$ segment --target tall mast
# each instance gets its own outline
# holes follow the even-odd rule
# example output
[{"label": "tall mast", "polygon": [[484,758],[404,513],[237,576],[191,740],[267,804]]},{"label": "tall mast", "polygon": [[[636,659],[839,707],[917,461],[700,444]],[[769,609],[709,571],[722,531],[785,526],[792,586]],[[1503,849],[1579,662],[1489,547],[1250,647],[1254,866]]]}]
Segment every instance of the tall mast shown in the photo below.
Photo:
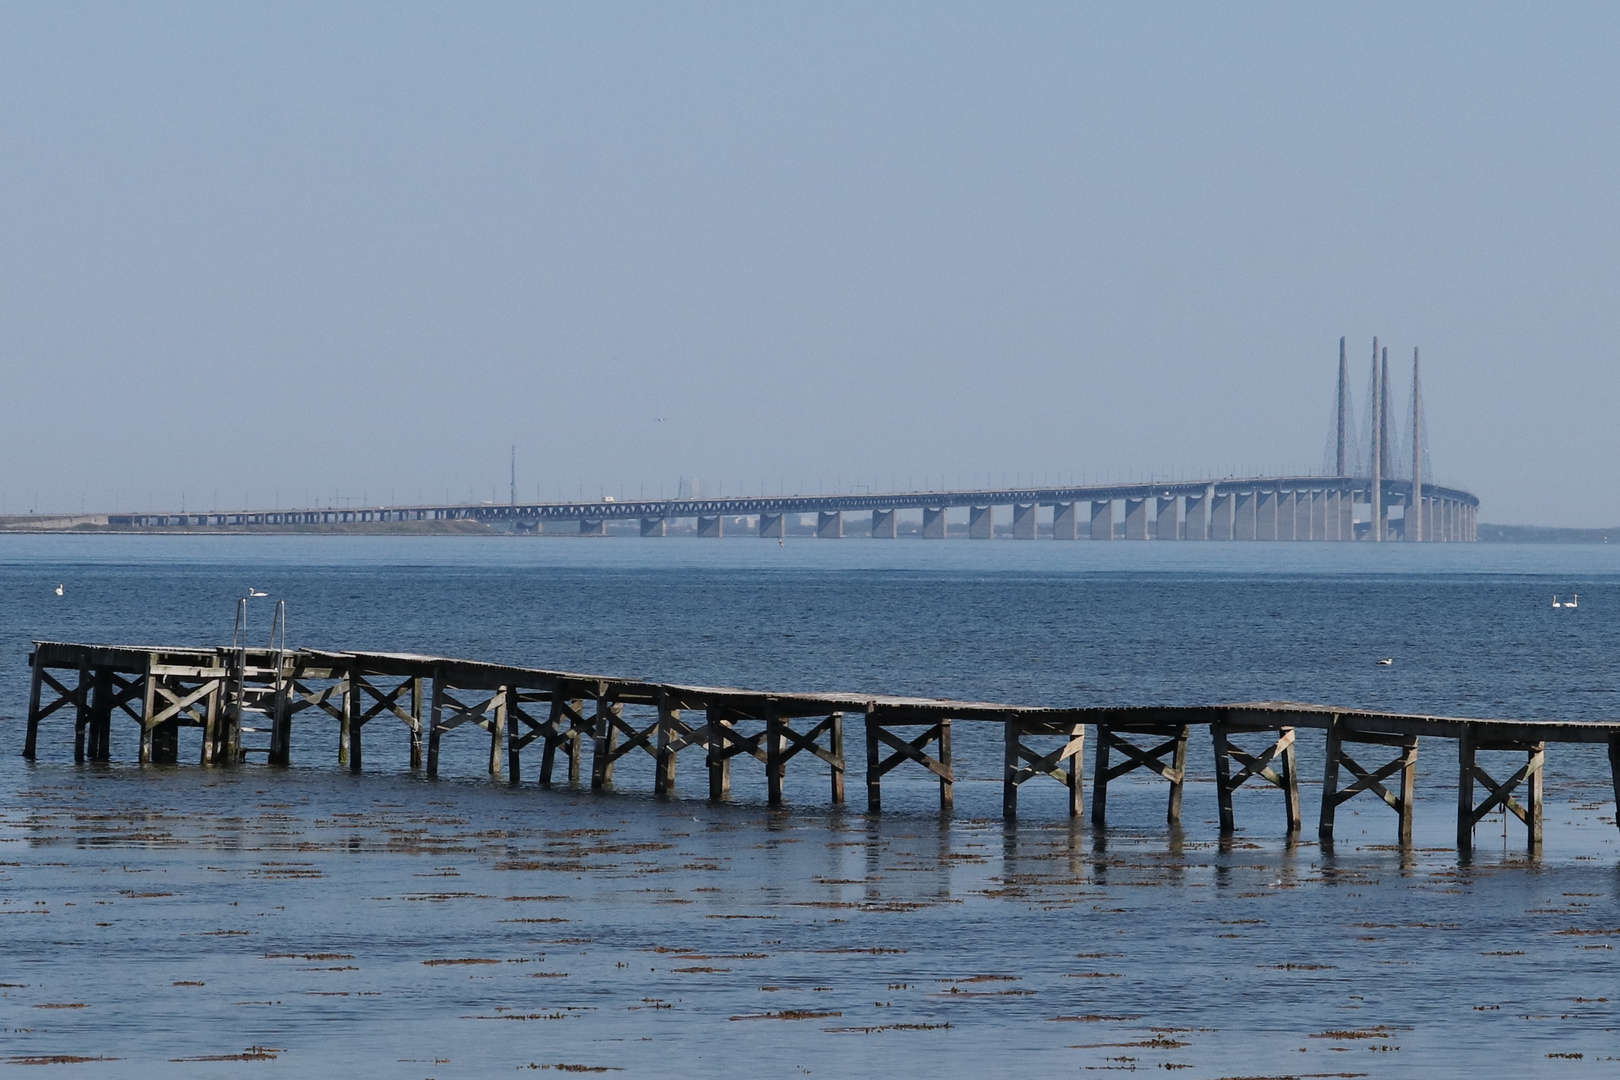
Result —
[{"label": "tall mast", "polygon": [[1371,512],[1370,532],[1373,540],[1381,542],[1383,538],[1381,532],[1382,510],[1382,468],[1381,449],[1382,419],[1380,414],[1381,392],[1380,382],[1378,341],[1376,337],[1373,344],[1371,422],[1371,488],[1369,497]]},{"label": "tall mast", "polygon": [[510,474],[510,486],[509,493],[510,505],[516,506],[515,483],[515,444],[512,444],[511,449]]},{"label": "tall mast", "polygon": [[1421,390],[1418,348],[1414,347],[1413,374],[1413,438],[1412,493],[1407,509],[1408,518],[1406,532],[1408,540],[1424,541],[1424,506],[1422,496],[1422,446],[1423,442]]},{"label": "tall mast", "polygon": [[1380,421],[1380,456],[1385,474],[1393,475],[1395,463],[1393,458],[1390,437],[1390,421],[1391,409],[1389,368],[1387,346],[1381,352],[1381,368],[1379,381],[1380,391],[1379,417]]},{"label": "tall mast", "polygon": [[1342,477],[1347,475],[1347,451],[1349,392],[1349,382],[1346,351],[1346,339],[1341,335],[1339,355],[1338,404],[1337,419],[1336,466],[1336,476]]}]

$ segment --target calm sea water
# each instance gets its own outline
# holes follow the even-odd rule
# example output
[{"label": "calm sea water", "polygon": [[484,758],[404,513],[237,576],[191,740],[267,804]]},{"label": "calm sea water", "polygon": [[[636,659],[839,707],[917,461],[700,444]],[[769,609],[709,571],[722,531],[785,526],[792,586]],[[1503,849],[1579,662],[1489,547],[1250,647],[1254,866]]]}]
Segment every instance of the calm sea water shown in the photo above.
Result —
[{"label": "calm sea water", "polygon": [[[1424,742],[1414,850],[1393,849],[1394,816],[1371,799],[1346,805],[1331,854],[1314,845],[1317,786],[1304,785],[1305,837],[1288,843],[1276,793],[1242,792],[1236,841],[1218,841],[1208,740],[1196,734],[1182,829],[1163,825],[1163,786],[1144,780],[1111,787],[1108,831],[1068,822],[1058,785],[1026,787],[1016,828],[999,820],[999,733],[959,724],[957,814],[942,822],[922,775],[890,774],[882,817],[827,807],[824,772],[790,766],[787,811],[767,812],[759,770],[738,765],[730,803],[708,803],[697,759],[683,762],[679,797],[654,800],[650,762],[626,762],[609,793],[489,782],[472,737],[449,737],[444,778],[430,783],[406,769],[404,732],[367,726],[367,773],[337,770],[332,728],[300,726],[293,770],[135,768],[133,723],[115,729],[112,767],[74,766],[68,724],[46,725],[38,764],[19,760],[30,638],[210,645],[228,638],[235,600],[250,584],[288,601],[293,645],[423,651],[583,671],[789,690],[869,690],[1042,704],[1190,703],[1278,698],[1466,716],[1619,718],[1620,554],[1605,547],[1246,545],[697,540],[0,537],[0,1063],[101,1076],[287,1074],[458,1077],[540,1070],[618,1070],[637,1075],[1042,1075],[1167,1068],[1189,1077],[1344,1075],[1620,1075],[1615,944],[1620,944],[1615,807],[1602,751],[1555,746],[1550,753],[1546,851],[1528,860],[1517,823],[1484,822],[1472,863],[1457,862],[1452,744]],[[1301,736],[1305,780],[1320,776],[1320,736]],[[1552,594],[1581,594],[1576,611],[1552,610]]]}]

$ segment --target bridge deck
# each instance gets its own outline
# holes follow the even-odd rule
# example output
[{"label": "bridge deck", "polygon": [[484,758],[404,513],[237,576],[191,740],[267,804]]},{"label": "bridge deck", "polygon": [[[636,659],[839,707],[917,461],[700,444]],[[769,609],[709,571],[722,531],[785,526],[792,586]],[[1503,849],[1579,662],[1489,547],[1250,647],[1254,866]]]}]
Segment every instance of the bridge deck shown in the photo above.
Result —
[{"label": "bridge deck", "polygon": [[[881,809],[881,777],[903,764],[919,765],[938,779],[942,809],[953,800],[951,725],[960,721],[1002,724],[1004,731],[1004,813],[1016,817],[1018,788],[1036,776],[1050,776],[1069,788],[1070,814],[1079,814],[1085,735],[1094,734],[1092,821],[1105,823],[1108,784],[1128,772],[1144,769],[1168,781],[1170,822],[1179,818],[1190,729],[1207,728],[1214,747],[1222,830],[1233,830],[1232,792],[1251,781],[1281,789],[1289,832],[1300,827],[1295,741],[1297,729],[1322,730],[1327,744],[1319,835],[1330,841],[1337,806],[1360,793],[1373,796],[1397,812],[1401,842],[1410,842],[1418,739],[1453,740],[1459,754],[1458,847],[1470,850],[1474,824],[1498,808],[1524,822],[1532,851],[1541,843],[1541,777],[1547,744],[1604,744],[1620,797],[1620,721],[1538,721],[1389,713],[1284,700],[1189,706],[1055,707],[861,693],[783,692],[658,682],[404,652],[244,649],[35,642],[24,756],[34,759],[43,720],[71,708],[76,760],[109,761],[111,717],[121,711],[139,724],[141,763],[175,763],[180,728],[201,728],[203,764],[234,764],[257,752],[276,765],[289,764],[293,714],[301,712],[336,723],[340,761],[360,769],[365,725],[382,717],[402,722],[417,767],[437,775],[441,739],[467,724],[489,735],[488,773],[522,780],[522,750],[538,743],[541,783],[550,783],[558,752],[566,759],[570,781],[581,779],[585,746],[591,745],[591,785],[611,785],[614,764],[628,754],[645,752],[656,761],[656,790],[670,793],[680,751],[701,748],[712,798],[728,794],[732,759],[747,756],[765,763],[771,803],[780,803],[785,765],[801,752],[828,765],[834,803],[844,800],[843,722],[847,713],[861,716],[865,729],[868,808]],[[1500,782],[1482,768],[1480,752],[1521,754],[1525,762]],[[1394,759],[1368,769],[1355,759],[1367,746],[1395,749]],[[1473,800],[1476,783],[1487,792],[1483,803]],[[269,736],[266,746],[244,736]]]}]

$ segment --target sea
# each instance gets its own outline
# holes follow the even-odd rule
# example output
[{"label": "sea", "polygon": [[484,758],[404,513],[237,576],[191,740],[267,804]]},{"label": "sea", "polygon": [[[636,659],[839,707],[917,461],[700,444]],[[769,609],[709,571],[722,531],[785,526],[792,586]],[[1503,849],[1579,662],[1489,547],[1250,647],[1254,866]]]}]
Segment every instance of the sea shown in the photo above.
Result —
[{"label": "sea", "polygon": [[[674,797],[654,797],[651,759],[626,757],[608,789],[537,784],[532,758],[515,783],[486,774],[487,747],[466,727],[448,736],[438,779],[410,771],[404,726],[368,725],[363,772],[338,765],[336,725],[299,716],[291,769],[199,767],[194,733],[177,766],[138,766],[134,721],[115,719],[111,765],[74,764],[67,713],[46,719],[37,762],[21,759],[31,640],[206,646],[228,643],[238,600],[250,591],[249,634],[268,635],[271,604],[285,600],[291,646],[407,651],[673,682],[776,690],[875,692],[1055,706],[1200,704],[1275,699],[1446,715],[1532,719],[1620,719],[1620,551],[1606,546],[1247,544],[481,537],[13,536],[0,536],[0,1067],[68,1077],[490,1077],[543,1071],[653,1077],[1044,1077],[1132,1071],[1213,1077],[1620,1076],[1620,829],[1602,747],[1548,748],[1545,848],[1532,857],[1519,821],[1495,813],[1478,825],[1471,859],[1456,852],[1456,744],[1427,738],[1419,748],[1415,844],[1399,847],[1394,813],[1367,795],[1343,805],[1331,850],[1316,842],[1323,737],[1299,734],[1304,830],[1290,837],[1276,788],[1239,791],[1236,836],[1220,837],[1208,733],[1194,731],[1181,825],[1167,825],[1164,782],[1138,771],[1110,785],[1107,828],[1069,819],[1059,783],[1026,784],[1015,824],[1002,821],[1000,728],[961,721],[954,727],[955,811],[941,817],[936,788],[920,768],[888,774],[882,814],[865,812],[859,718],[849,720],[850,803],[832,807],[825,768],[800,757],[789,766],[785,806],[767,807],[762,766],[739,758],[729,799],[710,802],[700,760],[682,760]],[[1521,762],[1485,755],[1497,777]]]}]

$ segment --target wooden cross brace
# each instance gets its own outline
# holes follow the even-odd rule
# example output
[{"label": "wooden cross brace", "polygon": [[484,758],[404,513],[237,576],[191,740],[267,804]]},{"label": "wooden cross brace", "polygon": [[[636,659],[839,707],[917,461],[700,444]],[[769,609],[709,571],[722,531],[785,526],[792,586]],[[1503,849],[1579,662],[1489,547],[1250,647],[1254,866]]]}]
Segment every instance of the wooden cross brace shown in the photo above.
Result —
[{"label": "wooden cross brace", "polygon": [[[1179,823],[1185,779],[1188,725],[1146,724],[1121,727],[1098,724],[1091,820],[1098,827],[1106,824],[1107,785],[1114,779],[1138,769],[1145,769],[1166,779],[1170,785],[1167,819],[1172,824]],[[1155,747],[1140,747],[1122,736],[1121,732],[1130,735],[1156,737],[1166,740]],[[1126,760],[1110,767],[1110,752],[1117,748]]]},{"label": "wooden cross brace", "polygon": [[498,688],[487,698],[474,705],[466,704],[454,697],[436,671],[434,678],[428,740],[427,774],[437,776],[440,741],[443,734],[463,724],[471,724],[488,732],[490,737],[488,769],[491,775],[498,776],[501,770],[500,748],[505,740],[507,708],[507,687]]},{"label": "wooden cross brace", "polygon": [[[1017,818],[1018,786],[1036,776],[1049,776],[1068,787],[1069,817],[1079,817],[1083,793],[1082,766],[1085,737],[1085,724],[1054,724],[1013,717],[1004,720],[1005,748],[1003,797],[1003,814],[1006,819]],[[1032,736],[1056,736],[1065,740],[1059,747],[1044,753],[1025,744],[1023,739]]]},{"label": "wooden cross brace", "polygon": [[[422,763],[421,728],[421,677],[406,676],[390,690],[382,690],[359,670],[351,667],[347,677],[343,716],[344,724],[342,741],[346,746],[351,770],[358,771],[362,768],[363,750],[362,728],[377,716],[388,714],[400,720],[409,729],[411,768],[420,768]],[[448,730],[469,719],[453,714],[449,723],[439,720],[443,730]],[[441,691],[441,703],[446,700],[460,708],[460,704]],[[408,698],[408,710],[401,706],[401,698]],[[370,708],[365,707],[367,694],[373,699]],[[481,727],[488,724],[474,719]],[[486,701],[480,711],[490,706]]]},{"label": "wooden cross brace", "polygon": [[[1220,824],[1222,834],[1235,832],[1233,793],[1251,778],[1258,778],[1283,790],[1288,834],[1292,834],[1300,830],[1301,820],[1295,759],[1295,729],[1288,726],[1271,726],[1215,722],[1210,727],[1214,747]],[[1261,733],[1271,736],[1269,744],[1257,753],[1251,753],[1231,742],[1231,735]],[[1241,767],[1234,775],[1231,766],[1234,761]]]},{"label": "wooden cross brace", "polygon": [[[833,713],[805,733],[794,731],[790,719],[779,717],[770,709],[766,718],[766,762],[769,805],[780,805],[783,799],[783,786],[786,763],[802,752],[807,752],[828,764],[831,770],[832,802],[836,805],[843,803],[845,765],[843,752],[842,713]],[[828,748],[822,748],[816,741],[825,734],[828,739]]]},{"label": "wooden cross brace", "polygon": [[[1319,828],[1319,835],[1323,842],[1332,842],[1337,807],[1359,793],[1369,792],[1398,813],[1398,843],[1408,846],[1412,841],[1413,802],[1415,788],[1415,771],[1418,746],[1417,736],[1408,734],[1347,730],[1340,715],[1334,714],[1328,726]],[[1366,769],[1343,749],[1347,743],[1381,746],[1399,749],[1399,756],[1373,770]],[[1341,790],[1338,785],[1341,765],[1355,777],[1354,782]],[[1400,792],[1396,794],[1385,787],[1383,781],[1400,773]]]},{"label": "wooden cross brace", "polygon": [[[947,718],[934,722],[915,737],[908,740],[888,729],[885,724],[896,726],[918,726],[901,720],[883,720],[880,713],[869,710],[866,716],[867,771],[866,775],[869,812],[881,812],[881,777],[906,761],[917,763],[939,778],[941,812],[950,812],[954,801],[954,773],[951,763],[951,721]],[[928,755],[924,749],[933,740],[938,743],[938,758]],[[895,751],[885,758],[881,756],[883,746]]]},{"label": "wooden cross brace", "polygon": [[593,729],[593,725],[583,716],[583,699],[568,699],[558,694],[552,694],[548,719],[538,729],[537,735],[542,741],[542,760],[539,782],[546,786],[552,782],[556,751],[560,745],[568,757],[568,781],[576,784],[580,779],[583,740]]},{"label": "wooden cross brace", "polygon": [[703,747],[707,753],[709,743],[708,724],[693,727],[682,719],[680,710],[666,699],[659,702],[656,738],[655,794],[666,795],[674,791],[677,755],[681,750],[691,747]]},{"label": "wooden cross brace", "polygon": [[702,728],[709,776],[709,798],[720,799],[730,795],[731,758],[745,754],[765,763],[766,754],[762,746],[766,733],[762,731],[749,735],[738,731],[734,725],[737,721],[756,719],[742,712],[721,706],[711,706],[706,712],[706,721]]},{"label": "wooden cross brace", "polygon": [[[623,719],[623,703],[598,697],[593,726],[594,748],[592,763],[592,788],[599,788],[611,783],[615,764],[621,758],[637,749],[644,751],[656,760],[657,752],[655,741],[659,726],[658,718],[640,729]],[[617,739],[621,733],[626,736],[626,741],[620,746]]]},{"label": "wooden cross brace", "polygon": [[[1472,727],[1466,727],[1459,741],[1458,848],[1460,854],[1472,852],[1474,825],[1498,807],[1512,814],[1526,826],[1528,849],[1533,853],[1540,849],[1543,837],[1542,818],[1543,769],[1545,758],[1544,742],[1488,741],[1477,736]],[[1521,753],[1526,756],[1525,763],[1504,781],[1498,783],[1478,762],[1476,756],[1479,751],[1501,751]],[[1476,781],[1486,786],[1487,796],[1477,807],[1473,801],[1474,785]],[[1524,786],[1529,806],[1522,805],[1512,794],[1520,785]]]}]

